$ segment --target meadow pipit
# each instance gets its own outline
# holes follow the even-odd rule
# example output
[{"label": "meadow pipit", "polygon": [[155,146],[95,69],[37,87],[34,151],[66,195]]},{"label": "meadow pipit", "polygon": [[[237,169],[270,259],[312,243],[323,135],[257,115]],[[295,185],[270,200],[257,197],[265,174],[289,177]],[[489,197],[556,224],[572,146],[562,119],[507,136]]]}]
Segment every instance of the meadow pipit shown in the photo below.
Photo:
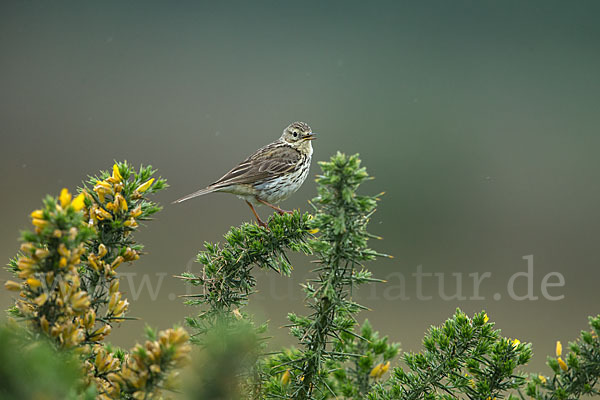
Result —
[{"label": "meadow pipit", "polygon": [[254,208],[253,204],[265,204],[281,214],[287,212],[275,205],[284,200],[299,189],[308,175],[313,151],[311,141],[316,138],[310,127],[305,122],[294,122],[284,129],[282,136],[272,143],[261,148],[239,164],[217,181],[202,189],[178,199],[173,203],[179,203],[198,196],[214,192],[222,192],[231,193],[246,201],[256,218],[259,225],[266,227]]}]

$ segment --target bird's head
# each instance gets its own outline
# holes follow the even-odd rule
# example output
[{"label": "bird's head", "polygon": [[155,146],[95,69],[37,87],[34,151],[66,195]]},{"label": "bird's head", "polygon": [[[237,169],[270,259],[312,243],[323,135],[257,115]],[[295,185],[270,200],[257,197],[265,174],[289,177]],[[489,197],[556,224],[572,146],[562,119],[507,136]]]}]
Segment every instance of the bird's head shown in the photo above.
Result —
[{"label": "bird's head", "polygon": [[301,122],[294,122],[284,129],[281,139],[282,140],[297,148],[302,149],[306,148],[307,150],[312,147],[310,141],[316,139],[315,134],[307,123]]}]

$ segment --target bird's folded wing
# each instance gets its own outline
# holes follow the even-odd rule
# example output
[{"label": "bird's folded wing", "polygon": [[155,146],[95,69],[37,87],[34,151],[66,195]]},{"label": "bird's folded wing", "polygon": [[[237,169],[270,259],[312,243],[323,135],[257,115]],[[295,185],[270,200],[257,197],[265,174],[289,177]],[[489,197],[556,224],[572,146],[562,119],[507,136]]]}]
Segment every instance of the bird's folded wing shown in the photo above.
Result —
[{"label": "bird's folded wing", "polygon": [[278,143],[274,143],[260,149],[238,165],[210,186],[213,187],[221,187],[238,184],[253,184],[278,177],[294,169],[301,158],[300,152],[285,144]]}]

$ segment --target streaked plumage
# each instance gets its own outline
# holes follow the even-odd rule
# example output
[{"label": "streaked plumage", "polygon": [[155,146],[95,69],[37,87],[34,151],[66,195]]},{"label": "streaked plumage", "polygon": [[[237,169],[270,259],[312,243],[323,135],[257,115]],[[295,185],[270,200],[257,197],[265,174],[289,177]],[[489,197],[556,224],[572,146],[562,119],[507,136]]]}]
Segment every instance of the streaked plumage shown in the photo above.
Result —
[{"label": "streaked plumage", "polygon": [[306,123],[296,122],[289,125],[278,140],[261,148],[231,170],[218,180],[205,188],[183,197],[174,202],[177,203],[212,192],[225,192],[234,194],[247,201],[260,224],[264,225],[256,213],[252,205],[262,203],[271,207],[280,213],[285,212],[273,204],[284,200],[300,188],[308,175],[313,151],[311,141],[315,138],[310,127]]}]

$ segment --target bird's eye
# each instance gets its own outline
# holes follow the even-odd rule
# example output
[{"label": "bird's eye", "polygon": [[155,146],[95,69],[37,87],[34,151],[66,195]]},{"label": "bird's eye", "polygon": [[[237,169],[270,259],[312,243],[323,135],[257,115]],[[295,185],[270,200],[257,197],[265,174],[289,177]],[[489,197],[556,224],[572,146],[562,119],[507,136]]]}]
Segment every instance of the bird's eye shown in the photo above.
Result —
[{"label": "bird's eye", "polygon": [[298,133],[297,132],[293,132],[293,136],[296,137],[298,136]]}]

